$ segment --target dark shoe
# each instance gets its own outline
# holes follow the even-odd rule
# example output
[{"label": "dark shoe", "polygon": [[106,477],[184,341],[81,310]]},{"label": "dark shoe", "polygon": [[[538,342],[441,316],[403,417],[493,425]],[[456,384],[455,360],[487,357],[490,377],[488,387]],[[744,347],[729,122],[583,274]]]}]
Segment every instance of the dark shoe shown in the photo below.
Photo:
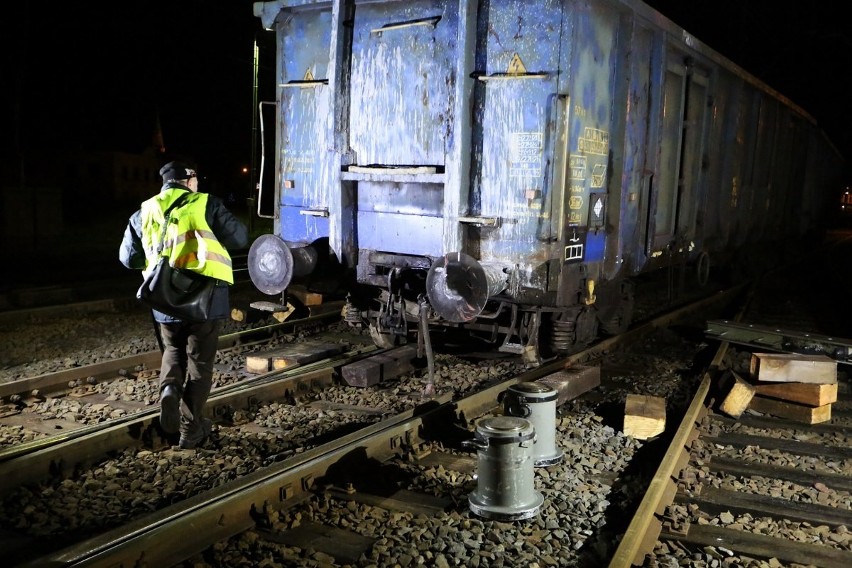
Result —
[{"label": "dark shoe", "polygon": [[182,434],[180,438],[179,445],[180,449],[193,449],[203,445],[206,440],[209,436],[212,430],[212,420],[203,417],[200,427],[199,427],[192,433]]},{"label": "dark shoe", "polygon": [[168,385],[162,390],[160,398],[161,413],[160,414],[160,423],[164,431],[168,433],[174,433],[178,432],[180,424],[180,402],[181,398],[180,393],[176,387],[172,385]]}]

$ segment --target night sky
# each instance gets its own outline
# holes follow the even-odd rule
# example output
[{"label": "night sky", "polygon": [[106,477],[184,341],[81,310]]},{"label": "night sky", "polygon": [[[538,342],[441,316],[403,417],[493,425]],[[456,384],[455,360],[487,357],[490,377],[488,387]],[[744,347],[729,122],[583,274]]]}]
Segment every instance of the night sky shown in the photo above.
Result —
[{"label": "night sky", "polygon": [[[11,136],[16,155],[33,156],[47,149],[79,148],[137,152],[150,143],[158,115],[168,153],[195,157],[201,169],[213,174],[220,170],[231,172],[251,162],[253,95],[253,43],[256,37],[261,45],[260,100],[273,100],[274,37],[262,29],[249,0],[150,0],[122,2],[96,0],[83,2],[24,2],[15,20],[4,26],[3,64],[12,70],[3,77],[4,98],[11,97],[11,113],[4,115],[4,138]],[[757,76],[807,110],[845,153],[852,156],[852,110],[844,87],[852,64],[852,45],[848,23],[835,2],[786,3],[773,0],[653,0],[649,3],[701,40]]]},{"label": "night sky", "polygon": [[46,150],[74,149],[138,152],[151,143],[158,117],[168,155],[192,157],[208,175],[237,170],[251,161],[253,94],[253,43],[256,38],[271,50],[259,75],[267,80],[264,88],[274,100],[272,34],[263,30],[259,19],[253,16],[251,0],[145,0],[138,2],[93,1],[79,2],[25,2],[17,26],[5,26],[4,35],[12,32],[12,44],[3,54],[15,71],[13,102],[15,148],[28,157]]},{"label": "night sky", "polygon": [[820,0],[809,2],[780,2],[776,0],[648,0],[648,4],[691,33],[697,38],[786,96],[813,116],[848,160],[852,161],[852,107],[847,87],[848,75],[852,68],[852,28],[845,13],[845,3]]}]

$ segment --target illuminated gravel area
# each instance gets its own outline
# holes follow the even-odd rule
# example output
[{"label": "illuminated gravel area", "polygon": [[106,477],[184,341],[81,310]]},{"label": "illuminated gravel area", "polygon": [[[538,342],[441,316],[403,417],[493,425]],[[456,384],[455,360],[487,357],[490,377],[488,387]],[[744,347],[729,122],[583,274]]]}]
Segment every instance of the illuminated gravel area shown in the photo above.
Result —
[{"label": "illuminated gravel area", "polygon": [[[351,566],[365,567],[406,566],[606,566],[661,456],[664,439],[641,441],[623,435],[619,422],[627,393],[664,396],[673,424],[699,381],[698,353],[709,349],[698,324],[690,333],[659,329],[629,352],[608,355],[602,366],[603,384],[589,396],[565,403],[557,413],[557,445],[566,452],[563,463],[536,469],[535,486],[545,499],[540,513],[530,520],[505,522],[480,518],[469,510],[467,498],[477,485],[474,475],[441,468],[421,468],[414,458],[399,460],[398,467],[411,475],[406,488],[450,498],[454,504],[446,513],[430,516],[396,512],[320,495],[296,509],[269,516],[272,530],[283,530],[311,521],[345,529],[377,540],[370,550]],[[279,403],[264,405],[253,414],[237,413],[234,425],[217,425],[206,447],[196,450],[127,451],[70,479],[17,490],[0,501],[0,528],[28,535],[81,535],[102,529],[221,484],[310,447],[316,436],[333,435],[336,429],[366,424],[421,403],[422,371],[370,391],[342,386],[322,392],[314,405],[305,399],[299,407]],[[345,566],[318,550],[291,548],[267,540],[261,531],[250,531],[219,544],[181,565],[189,568],[236,566],[329,567]],[[438,395],[452,389],[462,392],[521,368],[515,359],[471,361],[438,354],[436,364]],[[763,534],[777,534],[847,550],[850,545],[845,527],[831,529],[724,514],[694,522],[738,527]],[[736,556],[720,546],[690,551],[670,543],[660,544],[645,566],[668,566],[775,568],[779,562]],[[59,350],[37,338],[28,345],[46,347],[44,359],[4,361],[0,380],[35,374],[35,369],[56,370],[75,361],[96,361],[110,355],[94,351],[89,344],[74,345],[72,328],[81,322],[69,319],[64,338],[72,343]],[[107,336],[118,340],[110,349],[147,351],[156,347],[146,314],[136,319],[119,321]],[[803,500],[849,507],[849,494],[774,482],[760,491],[799,494]],[[788,459],[757,448],[729,455],[767,463],[783,462]],[[795,467],[847,472],[848,464],[814,460],[798,462]],[[707,483],[739,490],[753,489],[740,479],[725,477]],[[320,402],[367,407],[372,412],[350,412],[326,409]],[[135,388],[150,401],[150,391],[118,382],[125,395]],[[640,314],[665,302],[636,302]],[[743,367],[749,355],[731,355],[732,365]],[[220,360],[220,367],[234,366],[234,361]],[[81,340],[97,334],[76,333]],[[20,352],[28,350],[21,339]]]}]

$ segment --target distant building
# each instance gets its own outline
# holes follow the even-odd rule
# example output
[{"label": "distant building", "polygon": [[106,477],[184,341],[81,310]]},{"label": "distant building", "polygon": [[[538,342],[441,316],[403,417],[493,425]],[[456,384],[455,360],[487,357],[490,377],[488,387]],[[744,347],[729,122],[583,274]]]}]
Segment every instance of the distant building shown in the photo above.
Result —
[{"label": "distant building", "polygon": [[[155,194],[163,183],[158,174],[164,158],[156,148],[147,148],[140,153],[118,152],[77,152],[67,155],[63,162],[61,185],[66,198],[84,193],[90,197],[100,199],[111,205],[130,203],[137,204]],[[72,205],[69,210],[77,209]],[[86,206],[92,206],[90,201]]]},{"label": "distant building", "polygon": [[167,159],[158,120],[151,143],[139,152],[94,150],[61,150],[56,152],[44,151],[21,158],[15,168],[5,169],[0,188],[0,220],[3,226],[2,235],[7,247],[18,252],[41,250],[45,247],[54,247],[69,233],[71,225],[91,226],[92,220],[107,216],[120,218],[123,222],[138,207],[140,202],[157,193],[162,183],[158,171]]}]

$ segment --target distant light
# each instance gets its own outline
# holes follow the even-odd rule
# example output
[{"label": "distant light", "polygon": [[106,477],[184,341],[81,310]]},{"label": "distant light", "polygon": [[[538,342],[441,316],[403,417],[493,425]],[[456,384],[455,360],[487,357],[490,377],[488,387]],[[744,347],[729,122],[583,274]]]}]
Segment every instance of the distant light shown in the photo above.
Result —
[{"label": "distant light", "polygon": [[248,173],[249,170],[248,167],[243,167],[241,171],[242,171],[243,175],[244,174]]}]

